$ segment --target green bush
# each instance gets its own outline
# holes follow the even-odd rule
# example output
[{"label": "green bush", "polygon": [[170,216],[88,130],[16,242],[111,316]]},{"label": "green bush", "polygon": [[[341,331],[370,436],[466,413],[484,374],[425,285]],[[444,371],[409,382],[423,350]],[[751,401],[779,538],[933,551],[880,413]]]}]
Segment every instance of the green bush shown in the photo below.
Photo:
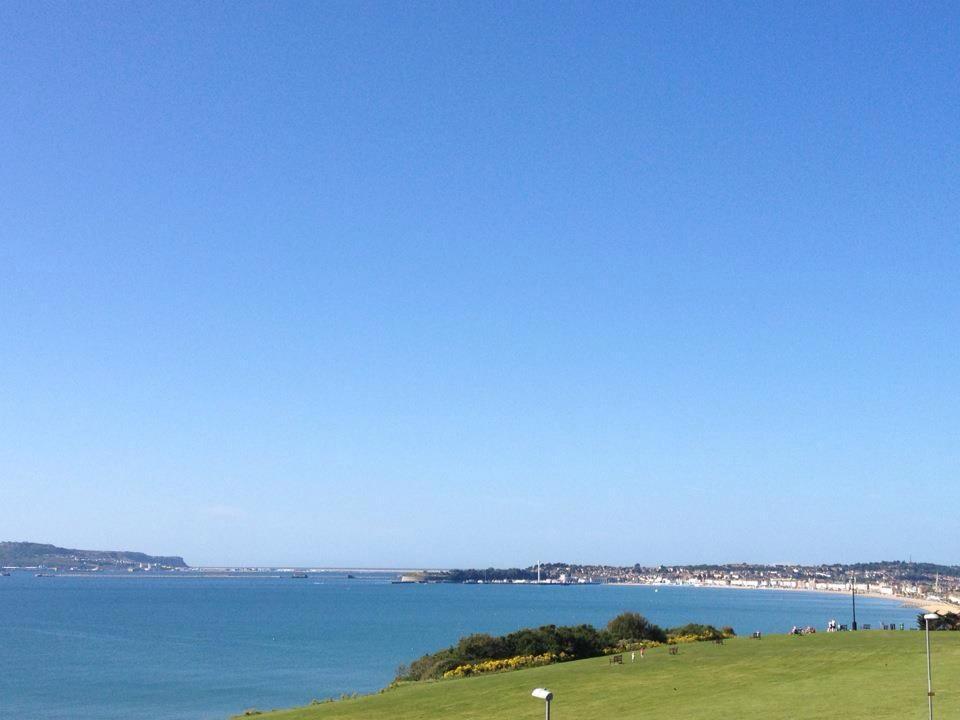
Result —
[{"label": "green bush", "polygon": [[685,625],[668,629],[666,634],[671,642],[682,642],[711,641],[731,637],[735,635],[733,628],[728,626],[720,630],[714,626],[694,623],[690,623]]},{"label": "green bush", "polygon": [[419,658],[406,667],[398,668],[398,680],[414,680],[437,679],[459,666],[472,665],[492,660],[502,660],[522,656],[549,656],[561,659],[577,659],[598,656],[609,643],[608,634],[599,632],[592,625],[565,626],[548,625],[537,628],[526,628],[504,636],[495,637],[487,634],[476,634],[464,637],[454,646]]},{"label": "green bush", "polygon": [[[930,621],[930,630],[960,630],[960,614],[952,612],[948,612],[941,615],[938,614],[938,619]],[[917,624],[920,629],[925,629],[926,625],[923,613],[917,615]]]},{"label": "green bush", "polygon": [[733,628],[691,623],[665,631],[636,612],[625,612],[612,619],[604,630],[598,630],[591,625],[563,626],[547,625],[536,628],[526,628],[499,637],[481,633],[465,636],[455,645],[424,656],[398,669],[396,682],[438,679],[486,671],[497,671],[517,667],[529,662],[544,663],[587,658],[669,642],[688,642],[719,639],[734,636]]},{"label": "green bush", "polygon": [[667,637],[663,629],[649,621],[643,616],[635,612],[624,612],[611,620],[607,626],[607,632],[614,643],[621,641],[636,641],[649,640],[657,642],[666,642]]}]

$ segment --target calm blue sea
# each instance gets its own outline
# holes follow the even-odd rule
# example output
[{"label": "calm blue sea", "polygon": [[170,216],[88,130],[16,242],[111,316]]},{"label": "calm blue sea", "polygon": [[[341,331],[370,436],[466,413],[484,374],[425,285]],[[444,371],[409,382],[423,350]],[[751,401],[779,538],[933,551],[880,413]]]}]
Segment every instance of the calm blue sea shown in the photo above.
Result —
[{"label": "calm blue sea", "polygon": [[[501,633],[531,625],[589,623],[600,625],[623,610],[637,610],[665,627],[692,621],[734,626],[737,632],[785,633],[793,624],[821,627],[831,618],[849,622],[849,598],[823,594],[672,587],[576,586],[472,585],[392,585],[392,575],[360,575],[356,580],[332,571],[298,580],[282,577],[36,577],[26,572],[0,578],[0,717],[21,720],[96,718],[103,720],[221,719],[250,707],[265,709],[295,705],[347,692],[371,692],[389,683],[397,666],[473,632]],[[916,611],[889,601],[858,598],[858,621],[875,624],[895,622],[913,626]]]}]

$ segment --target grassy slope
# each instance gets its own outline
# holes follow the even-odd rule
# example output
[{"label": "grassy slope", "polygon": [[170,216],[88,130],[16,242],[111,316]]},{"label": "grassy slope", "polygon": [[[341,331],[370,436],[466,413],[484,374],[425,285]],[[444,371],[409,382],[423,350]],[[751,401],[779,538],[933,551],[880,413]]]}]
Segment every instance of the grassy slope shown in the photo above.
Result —
[{"label": "grassy slope", "polygon": [[[820,718],[921,720],[926,717],[925,655],[922,632],[874,632],[823,634],[805,637],[771,636],[761,640],[737,639],[720,646],[704,643],[681,646],[679,656],[669,656],[665,647],[647,651],[647,657],[632,664],[626,654],[624,666],[611,666],[606,657],[514,672],[456,680],[408,684],[381,694],[264,715],[274,720],[412,720],[417,719],[536,720],[543,715],[543,703],[529,696],[533,687],[548,686],[555,694],[553,720],[610,720],[623,717],[663,717],[672,720],[741,720],[745,718]],[[960,691],[955,690],[960,673],[960,633],[932,633],[937,716],[956,717],[960,712]]]}]

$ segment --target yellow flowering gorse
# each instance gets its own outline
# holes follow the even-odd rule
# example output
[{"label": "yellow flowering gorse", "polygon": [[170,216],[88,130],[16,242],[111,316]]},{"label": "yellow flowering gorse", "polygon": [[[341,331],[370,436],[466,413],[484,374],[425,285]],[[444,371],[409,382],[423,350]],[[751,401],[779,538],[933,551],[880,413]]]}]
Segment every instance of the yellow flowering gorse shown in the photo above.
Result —
[{"label": "yellow flowering gorse", "polygon": [[481,674],[491,673],[546,665],[562,661],[569,657],[565,652],[558,653],[546,653],[539,655],[522,655],[504,659],[488,660],[476,663],[461,665],[444,673],[442,678],[458,678]]}]

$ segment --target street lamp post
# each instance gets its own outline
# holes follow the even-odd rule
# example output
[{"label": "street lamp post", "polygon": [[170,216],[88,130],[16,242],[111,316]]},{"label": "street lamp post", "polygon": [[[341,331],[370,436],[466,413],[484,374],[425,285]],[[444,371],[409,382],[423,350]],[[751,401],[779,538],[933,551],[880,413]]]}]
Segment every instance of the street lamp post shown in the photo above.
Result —
[{"label": "street lamp post", "polygon": [[851,586],[852,612],[852,622],[851,627],[852,631],[857,631],[858,627],[856,617],[856,577],[854,574]]},{"label": "street lamp post", "polygon": [[544,700],[546,709],[545,712],[545,719],[550,720],[550,711],[551,701],[553,698],[553,693],[545,688],[537,688],[532,691],[532,696]]},{"label": "street lamp post", "polygon": [[933,720],[933,701],[934,693],[932,689],[931,654],[930,647],[930,629],[929,625],[931,620],[936,620],[940,617],[935,613],[928,613],[923,616],[925,623],[926,647],[928,691],[927,690],[928,704],[929,720]]}]

